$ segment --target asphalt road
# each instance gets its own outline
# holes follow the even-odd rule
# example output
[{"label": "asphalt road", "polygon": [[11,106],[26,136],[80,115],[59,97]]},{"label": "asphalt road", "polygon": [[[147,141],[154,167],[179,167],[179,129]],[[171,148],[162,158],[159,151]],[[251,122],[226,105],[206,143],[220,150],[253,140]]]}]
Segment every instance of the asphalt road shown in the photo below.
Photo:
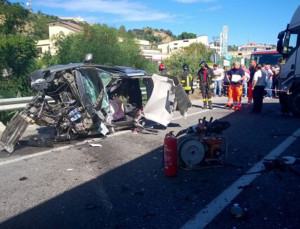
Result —
[{"label": "asphalt road", "polygon": [[[0,159],[0,228],[202,228],[299,228],[300,224],[300,183],[299,176],[288,169],[283,172],[273,171],[254,176],[252,182],[246,182],[248,175],[244,175],[248,170],[255,167],[267,155],[276,153],[281,156],[293,156],[300,157],[300,141],[299,136],[300,120],[290,116],[283,116],[279,113],[278,100],[265,100],[262,114],[249,114],[250,108],[244,108],[240,113],[221,108],[227,100],[224,98],[214,98],[215,110],[201,110],[201,101],[193,101],[194,107],[189,110],[189,116],[185,119],[176,114],[170,128],[161,131],[156,135],[134,134],[129,131],[120,132],[104,139],[92,139],[58,145],[51,149],[45,148],[29,147],[23,142],[12,155],[2,153]],[[177,178],[166,178],[163,173],[162,150],[163,139],[166,133],[172,130],[176,132],[197,123],[198,119],[205,116],[229,121],[231,126],[225,133],[229,142],[228,166],[223,167],[188,171],[179,169]],[[241,219],[234,218],[230,212],[233,203],[237,203],[245,212],[245,216]],[[89,142],[100,143],[102,147],[90,147]]]}]

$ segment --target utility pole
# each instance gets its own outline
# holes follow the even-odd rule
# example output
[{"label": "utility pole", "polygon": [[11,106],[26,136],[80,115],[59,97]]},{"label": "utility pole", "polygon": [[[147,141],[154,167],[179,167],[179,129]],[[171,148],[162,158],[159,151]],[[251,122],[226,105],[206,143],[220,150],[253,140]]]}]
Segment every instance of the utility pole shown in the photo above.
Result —
[{"label": "utility pole", "polygon": [[27,6],[29,11],[32,12],[33,12],[32,8],[32,4],[31,0],[28,0],[26,3]]}]

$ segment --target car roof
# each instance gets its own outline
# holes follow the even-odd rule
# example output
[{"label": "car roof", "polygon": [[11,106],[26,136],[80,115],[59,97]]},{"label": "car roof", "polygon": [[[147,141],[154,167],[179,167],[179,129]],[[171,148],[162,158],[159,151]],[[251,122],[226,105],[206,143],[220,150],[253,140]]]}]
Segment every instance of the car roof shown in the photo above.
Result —
[{"label": "car roof", "polygon": [[114,66],[97,65],[93,64],[77,63],[70,63],[72,64],[63,65],[59,65],[51,66],[41,70],[42,73],[52,73],[80,68],[97,68],[107,72],[113,74],[114,77],[119,77],[124,78],[122,77],[130,78],[134,77],[147,76],[147,72],[143,70],[135,69],[125,66]]}]

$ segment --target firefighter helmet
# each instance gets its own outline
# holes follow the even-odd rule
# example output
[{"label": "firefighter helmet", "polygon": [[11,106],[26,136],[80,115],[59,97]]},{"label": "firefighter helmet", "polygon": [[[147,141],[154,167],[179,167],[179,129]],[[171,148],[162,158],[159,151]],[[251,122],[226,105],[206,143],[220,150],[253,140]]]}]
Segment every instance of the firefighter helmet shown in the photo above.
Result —
[{"label": "firefighter helmet", "polygon": [[160,65],[159,66],[159,71],[163,71],[165,68],[166,67],[162,64]]},{"label": "firefighter helmet", "polygon": [[199,65],[200,67],[204,67],[209,68],[206,62],[205,61],[201,61]]},{"label": "firefighter helmet", "polygon": [[181,67],[185,70],[188,70],[189,67],[188,64],[185,64]]}]

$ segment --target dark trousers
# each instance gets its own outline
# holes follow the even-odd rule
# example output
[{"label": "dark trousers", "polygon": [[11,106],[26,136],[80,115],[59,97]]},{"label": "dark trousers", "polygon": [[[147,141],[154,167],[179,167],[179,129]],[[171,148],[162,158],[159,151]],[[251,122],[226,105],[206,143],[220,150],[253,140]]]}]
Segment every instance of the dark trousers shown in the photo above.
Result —
[{"label": "dark trousers", "polygon": [[278,92],[277,91],[279,88],[279,83],[278,78],[277,80],[273,80],[272,86],[273,92],[272,90],[273,97],[277,97],[278,96]]},{"label": "dark trousers", "polygon": [[228,92],[229,82],[224,82],[223,89],[223,94],[226,96],[228,96]]},{"label": "dark trousers", "polygon": [[201,87],[201,91],[203,99],[203,108],[206,109],[207,104],[211,110],[212,108],[212,103],[211,98],[212,92],[209,86],[208,85],[204,85],[202,86]]},{"label": "dark trousers", "polygon": [[209,87],[209,86],[204,85],[206,86],[201,86],[201,91],[203,99],[211,99],[211,96],[212,92],[210,88]]},{"label": "dark trousers", "polygon": [[251,111],[256,112],[261,112],[262,108],[264,92],[265,86],[255,86],[253,93],[253,110]]}]

